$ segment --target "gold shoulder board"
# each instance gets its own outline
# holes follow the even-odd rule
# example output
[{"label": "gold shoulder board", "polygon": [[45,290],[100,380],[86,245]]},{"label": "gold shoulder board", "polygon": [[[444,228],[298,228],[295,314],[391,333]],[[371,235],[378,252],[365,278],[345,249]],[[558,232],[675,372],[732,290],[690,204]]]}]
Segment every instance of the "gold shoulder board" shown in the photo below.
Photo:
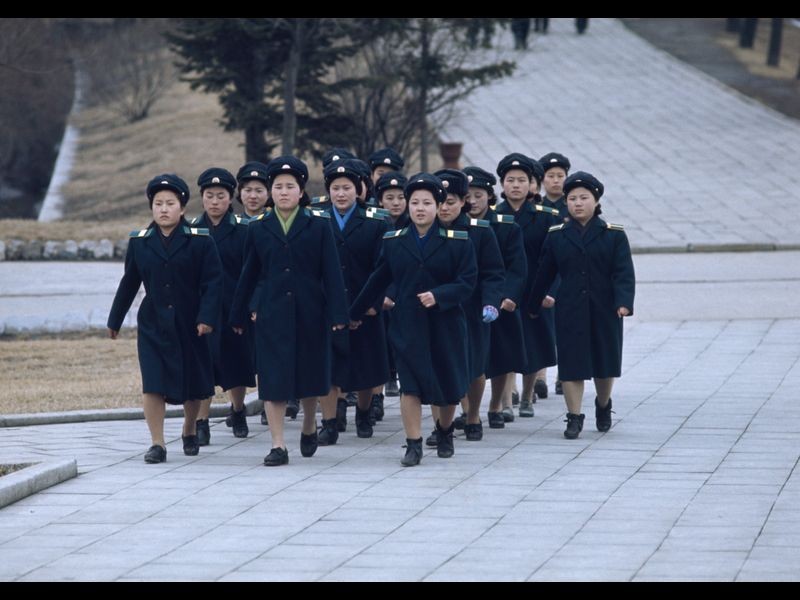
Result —
[{"label": "gold shoulder board", "polygon": [[390,231],[384,234],[383,239],[390,239],[400,237],[406,234],[408,228],[401,228],[403,229]]},{"label": "gold shoulder board", "polygon": [[550,207],[538,204],[535,205],[535,207],[536,211],[540,212],[544,212],[558,216],[560,214],[558,210]]},{"label": "gold shoulder board", "polygon": [[624,226],[620,224],[607,223],[607,228],[610,229],[615,230],[624,231]]},{"label": "gold shoulder board", "polygon": [[142,238],[147,237],[152,234],[152,229],[143,229],[141,230],[137,230],[130,232],[129,237],[132,238]]},{"label": "gold shoulder board", "polygon": [[550,227],[548,231],[551,232],[558,231],[562,229],[563,229],[564,225],[563,223],[561,224]]},{"label": "gold shoulder board", "polygon": [[466,240],[469,239],[468,233],[464,231],[449,229],[440,228],[439,232],[440,236],[445,238],[452,239]]},{"label": "gold shoulder board", "polygon": [[489,221],[480,219],[470,218],[470,225],[474,227],[476,226],[479,227],[489,227],[490,224]]}]

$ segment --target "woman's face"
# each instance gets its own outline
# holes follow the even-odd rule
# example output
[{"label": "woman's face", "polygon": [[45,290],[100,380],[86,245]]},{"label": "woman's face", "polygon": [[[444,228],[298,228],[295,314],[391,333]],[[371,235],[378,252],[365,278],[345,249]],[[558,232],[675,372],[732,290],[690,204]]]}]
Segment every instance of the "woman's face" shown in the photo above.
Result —
[{"label": "woman's face", "polygon": [[240,196],[245,209],[246,215],[255,216],[262,212],[267,201],[268,193],[266,185],[262,181],[255,179],[244,181],[240,192]]},{"label": "woman's face", "polygon": [[564,169],[559,167],[553,167],[546,171],[543,181],[544,188],[547,195],[553,198],[560,197],[563,193],[563,184],[566,177],[566,173]]},{"label": "woman's face", "polygon": [[168,190],[159,190],[155,195],[153,199],[152,212],[153,219],[159,227],[167,229],[173,228],[179,223],[181,218],[185,211],[185,207],[181,205],[177,195],[174,191]]},{"label": "woman's face", "polygon": [[273,181],[270,193],[276,208],[286,213],[293,211],[299,204],[300,199],[302,195],[302,189],[294,176],[289,174],[279,174]]},{"label": "woman's face", "polygon": [[577,187],[571,190],[566,198],[568,210],[571,217],[583,225],[590,220],[594,215],[595,208],[598,202],[587,188]]},{"label": "woman's face", "polygon": [[384,174],[393,170],[391,166],[385,165],[379,165],[373,170],[372,174],[372,178],[373,184],[377,182],[380,177]]},{"label": "woman's face", "polygon": [[433,222],[437,213],[437,206],[432,192],[425,190],[415,190],[412,193],[408,203],[409,214],[412,221],[419,227],[429,227]]},{"label": "woman's face", "polygon": [[331,182],[329,189],[329,194],[333,205],[338,212],[342,214],[351,208],[356,203],[356,188],[354,184],[349,178],[343,177],[339,177]]},{"label": "woman's face", "polygon": [[488,208],[489,194],[485,189],[476,187],[469,187],[465,200],[469,207],[469,215],[472,217],[477,218],[485,214]]},{"label": "woman's face", "polygon": [[449,223],[455,220],[459,215],[463,206],[465,201],[457,195],[448,193],[446,200],[439,205],[438,210],[438,216],[440,220],[445,223]]},{"label": "woman's face", "polygon": [[218,186],[213,186],[204,189],[202,197],[203,207],[205,211],[216,223],[227,213],[231,203],[231,197],[230,192],[226,188]]},{"label": "woman's face", "polygon": [[532,177],[530,181],[530,183],[529,190],[531,194],[538,194],[539,192],[539,184],[538,180],[534,177]]},{"label": "woman's face", "polygon": [[530,178],[526,172],[520,169],[511,169],[505,175],[502,182],[504,192],[507,198],[516,202],[521,202],[526,198],[530,187]]},{"label": "woman's face", "polygon": [[392,218],[397,218],[405,212],[407,205],[403,190],[398,188],[391,188],[383,192],[381,202],[382,207],[389,211]]}]

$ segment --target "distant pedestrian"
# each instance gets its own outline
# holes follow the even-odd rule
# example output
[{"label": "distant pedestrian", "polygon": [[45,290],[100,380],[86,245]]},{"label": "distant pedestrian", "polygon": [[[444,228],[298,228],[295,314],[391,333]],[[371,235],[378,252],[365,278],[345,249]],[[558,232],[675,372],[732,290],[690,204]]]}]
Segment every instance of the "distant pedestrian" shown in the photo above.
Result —
[{"label": "distant pedestrian", "polygon": [[383,250],[379,264],[350,308],[350,315],[355,325],[362,320],[368,308],[383,298],[389,285],[394,283],[397,289],[390,330],[390,339],[395,351],[401,391],[401,412],[406,436],[407,450],[401,463],[404,467],[418,465],[422,457],[421,404],[429,404],[439,406],[439,419],[436,425],[439,438],[437,453],[440,458],[450,458],[454,452],[452,423],[456,407],[469,387],[466,320],[461,302],[470,296],[477,280],[477,267],[474,250],[466,232],[449,230],[439,227],[437,208],[447,197],[440,179],[428,173],[419,173],[409,178],[405,190],[408,201],[411,224],[406,228],[385,234]]},{"label": "distant pedestrian", "polygon": [[511,18],[511,30],[514,37],[515,45],[515,49],[519,50],[528,48],[527,42],[530,26],[530,18]]},{"label": "distant pedestrian", "polygon": [[589,18],[575,18],[575,24],[576,30],[578,34],[583,34],[588,27]]},{"label": "distant pedestrian", "polygon": [[559,367],[567,408],[567,427],[563,435],[569,439],[577,438],[583,427],[584,415],[581,411],[585,379],[595,379],[595,414],[597,431],[606,432],[611,427],[612,391],[614,380],[621,372],[623,333],[623,317],[632,315],[635,289],[635,274],[629,243],[622,226],[608,223],[599,217],[601,210],[599,201],[604,191],[604,185],[591,174],[579,171],[570,175],[563,184],[570,215],[570,221],[551,227],[544,244],[541,261],[526,310],[537,315],[542,308],[553,303],[545,297],[557,274],[562,278],[557,302],[556,321]]},{"label": "distant pedestrian", "polygon": [[348,322],[346,297],[333,236],[326,213],[306,208],[310,201],[305,192],[309,172],[305,163],[292,156],[279,156],[267,164],[267,181],[273,210],[264,216],[251,220],[248,226],[245,263],[232,302],[230,325],[241,335],[249,318],[249,304],[255,288],[260,285],[255,332],[259,397],[266,402],[272,449],[263,461],[267,467],[288,464],[288,452],[284,440],[284,418],[287,401],[301,398],[304,414],[300,443],[301,455],[311,457],[317,450],[316,409],[318,397],[328,394],[331,381],[331,330],[343,329]]},{"label": "distant pedestrian", "polygon": [[[192,226],[207,229],[216,245],[223,266],[222,323],[227,323],[235,290],[244,262],[244,248],[247,232],[247,218],[234,215],[232,209],[232,199],[238,180],[224,168],[212,167],[204,171],[197,180],[204,209],[203,214],[192,221]],[[231,401],[230,416],[234,437],[245,438],[249,435],[244,403],[247,388],[256,386],[252,348],[252,327],[247,327],[243,336],[238,336],[228,327],[217,327],[211,334],[215,384],[228,392]],[[209,418],[211,398],[202,401],[197,423],[198,442],[200,446],[208,445],[211,439]]]},{"label": "distant pedestrian", "polygon": [[200,452],[195,425],[201,401],[214,395],[213,363],[209,334],[219,326],[223,285],[222,267],[215,243],[206,229],[191,228],[183,216],[190,194],[186,182],[175,174],[163,174],[152,179],[145,190],[154,219],[147,229],[131,232],[125,260],[124,274],[117,289],[107,322],[111,339],[116,339],[125,317],[141,285],[145,286],[146,294],[137,313],[137,349],[142,378],[144,413],[153,443],[143,458],[148,463],[166,462],[167,455],[164,433],[165,404],[180,404],[185,408],[182,435],[184,455],[193,456]]},{"label": "distant pedestrian", "polygon": [[534,18],[534,28],[535,32],[540,32],[544,34],[548,34],[549,18]]}]

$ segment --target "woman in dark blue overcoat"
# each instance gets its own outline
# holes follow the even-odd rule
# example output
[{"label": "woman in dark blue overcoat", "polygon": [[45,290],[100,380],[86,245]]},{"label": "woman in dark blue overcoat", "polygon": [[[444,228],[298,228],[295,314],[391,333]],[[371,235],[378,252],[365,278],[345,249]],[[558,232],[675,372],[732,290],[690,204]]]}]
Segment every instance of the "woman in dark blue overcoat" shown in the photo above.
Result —
[{"label": "woman in dark blue overcoat", "polygon": [[[335,444],[338,438],[337,421],[337,401],[343,390],[357,392],[356,427],[358,437],[368,438],[373,435],[370,413],[374,388],[382,385],[388,380],[389,368],[381,299],[364,316],[361,326],[354,330],[342,330],[333,333],[332,388],[327,397],[321,401],[323,417],[319,445]],[[384,210],[366,206],[364,202],[356,199],[362,188],[361,176],[352,163],[352,158],[333,162],[324,172],[324,179],[330,202],[326,209],[336,244],[338,259],[349,302],[356,297],[377,265],[387,224]]]},{"label": "woman in dark blue overcoat", "polygon": [[309,200],[304,190],[308,177],[308,169],[303,162],[293,156],[280,156],[269,162],[267,171],[271,200],[275,210],[249,221],[245,264],[234,296],[230,324],[240,333],[249,319],[249,304],[256,286],[260,284],[256,325],[256,354],[259,396],[267,402],[267,413],[272,439],[272,449],[265,459],[265,466],[288,464],[288,456],[283,437],[283,419],[288,401],[295,398],[303,401],[304,419],[300,445],[302,456],[312,456],[317,449],[316,408],[318,397],[328,394],[331,382],[331,329],[342,329],[348,323],[347,300],[333,236],[326,213],[306,208]]},{"label": "woman in dark blue overcoat", "polygon": [[[216,245],[223,267],[222,323],[228,323],[234,292],[244,263],[244,247],[247,231],[247,219],[233,215],[232,201],[237,182],[233,174],[225,169],[213,167],[204,171],[199,177],[197,183],[200,188],[204,211],[202,215],[192,221],[193,226],[208,229]],[[246,388],[255,386],[251,327],[247,328],[242,336],[236,335],[228,326],[216,328],[211,335],[215,384],[228,391],[231,401],[231,424],[235,438],[246,438],[249,432],[244,405]],[[211,399],[202,401],[197,423],[197,433],[200,445],[208,445],[210,441],[209,415]]]},{"label": "woman in dark blue overcoat", "polygon": [[183,448],[186,455],[197,455],[199,448],[196,432],[196,422],[200,401],[214,395],[213,363],[209,334],[220,325],[223,279],[220,259],[215,244],[206,230],[190,227],[183,217],[189,197],[189,188],[179,176],[164,173],[150,181],[146,191],[153,214],[153,221],[147,229],[132,232],[125,260],[125,270],[114,299],[107,323],[111,338],[115,339],[141,284],[145,286],[146,294],[137,313],[137,346],[143,386],[145,416],[153,442],[144,459],[150,464],[167,460],[163,426],[166,404],[184,404]]},{"label": "woman in dark blue overcoat", "polygon": [[623,330],[622,318],[633,314],[635,276],[629,243],[622,226],[609,223],[600,218],[599,200],[603,193],[603,184],[590,174],[578,171],[565,179],[564,189],[571,218],[567,223],[552,227],[544,245],[541,262],[531,294],[528,310],[536,315],[542,307],[553,303],[545,296],[556,275],[562,276],[557,302],[556,323],[560,375],[568,410],[565,436],[571,439],[578,437],[583,425],[584,416],[581,412],[584,380],[594,378],[596,392],[595,405],[596,426],[599,431],[607,431],[611,425],[611,393],[614,379],[621,374]]},{"label": "woman in dark blue overcoat", "polygon": [[[435,173],[446,187],[447,198],[439,207],[438,218],[444,227],[467,232],[475,250],[478,269],[478,281],[472,294],[462,305],[465,311],[467,323],[470,389],[461,402],[464,413],[461,419],[467,441],[480,441],[483,435],[479,412],[486,381],[485,376],[488,360],[490,337],[490,323],[499,316],[505,277],[502,256],[493,230],[488,220],[470,218],[467,214],[469,207],[464,203],[469,187],[468,177],[464,172],[453,169],[443,169]],[[425,443],[431,447],[437,444],[436,431]],[[431,407],[435,419],[438,409]]]},{"label": "woman in dark blue overcoat", "polygon": [[439,436],[438,454],[441,458],[453,455],[452,422],[456,407],[469,387],[466,320],[461,303],[470,296],[477,280],[477,267],[474,250],[466,232],[449,230],[440,227],[436,217],[437,205],[445,200],[446,194],[440,180],[432,174],[420,173],[409,178],[405,191],[412,225],[385,235],[382,255],[378,266],[350,308],[350,316],[354,322],[362,321],[367,310],[381,300],[387,287],[393,282],[396,287],[389,338],[394,348],[401,390],[401,412],[407,439],[407,452],[401,463],[405,466],[417,465],[422,456],[421,417],[421,404],[432,404],[441,407],[437,429]]},{"label": "woman in dark blue overcoat", "polygon": [[527,261],[521,230],[511,215],[498,214],[493,208],[496,200],[494,185],[498,182],[493,174],[477,167],[468,167],[464,169],[469,179],[469,192],[467,197],[471,217],[489,221],[497,239],[504,265],[504,280],[499,318],[490,324],[490,347],[486,375],[491,381],[491,399],[489,409],[489,419],[494,428],[504,428],[501,411],[506,397],[510,406],[515,374],[524,371],[527,364],[527,358],[521,318],[521,304],[528,275]]},{"label": "woman in dark blue overcoat", "polygon": [[[559,222],[557,210],[537,204],[530,204],[525,200],[530,188],[530,181],[535,168],[533,159],[518,153],[513,153],[503,158],[498,164],[497,172],[503,186],[505,201],[497,206],[497,214],[512,215],[522,231],[528,268],[528,276],[526,282],[526,292],[522,302],[523,307],[528,303],[529,290],[535,276],[541,249],[549,227]],[[527,365],[523,373],[523,387],[519,410],[521,418],[534,416],[533,405],[534,382],[537,376],[545,367],[556,365],[556,356],[552,312],[538,319],[533,319],[523,311],[522,318],[527,357]],[[512,410],[506,420],[514,420]],[[490,427],[493,420],[490,416]],[[506,408],[504,414],[511,409]]]}]

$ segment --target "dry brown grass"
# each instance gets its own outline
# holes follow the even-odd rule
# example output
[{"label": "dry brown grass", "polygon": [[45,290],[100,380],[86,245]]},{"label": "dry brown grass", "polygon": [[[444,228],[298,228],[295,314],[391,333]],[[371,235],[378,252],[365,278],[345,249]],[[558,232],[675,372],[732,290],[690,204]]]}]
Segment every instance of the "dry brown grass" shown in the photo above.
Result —
[{"label": "dry brown grass", "polygon": [[726,48],[752,73],[760,76],[786,80],[795,80],[798,69],[798,57],[800,57],[800,29],[790,23],[790,19],[784,19],[780,59],[778,68],[766,65],[771,27],[770,18],[759,19],[753,49],[744,49],[739,47],[739,35],[726,32],[720,32],[715,39],[717,43]]},{"label": "dry brown grass", "polygon": [[20,239],[24,241],[40,240],[45,241],[50,240],[59,241],[74,240],[78,242],[85,240],[98,240],[106,238],[114,242],[125,237],[138,226],[145,226],[137,223],[132,223],[133,219],[105,221],[59,221],[43,223],[28,219],[0,219],[0,240]]},{"label": "dry brown grass", "polygon": [[[69,334],[54,337],[0,338],[0,404],[0,414],[31,413],[72,410],[141,407],[141,380],[137,357],[135,332],[123,331],[115,342],[107,338],[104,332]],[[225,403],[226,399],[218,389],[214,402]]]}]

